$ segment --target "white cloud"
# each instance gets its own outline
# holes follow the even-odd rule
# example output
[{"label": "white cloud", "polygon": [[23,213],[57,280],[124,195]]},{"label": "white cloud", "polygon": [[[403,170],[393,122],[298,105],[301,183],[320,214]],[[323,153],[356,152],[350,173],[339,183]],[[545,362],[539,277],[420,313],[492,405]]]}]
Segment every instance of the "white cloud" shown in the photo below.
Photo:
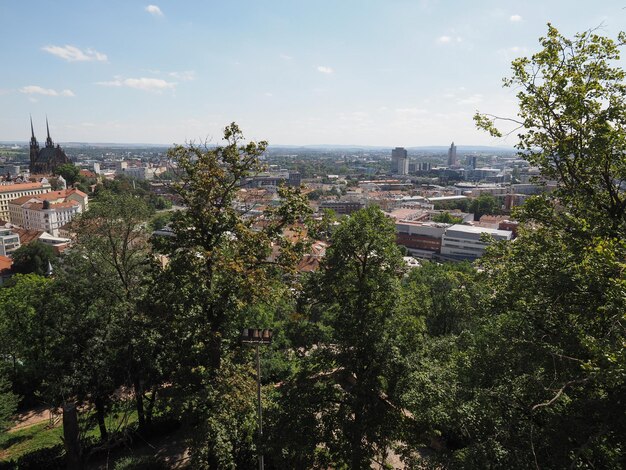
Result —
[{"label": "white cloud", "polygon": [[437,42],[441,44],[450,44],[454,42],[459,43],[460,43],[464,40],[459,36],[452,36],[444,35],[437,38]]},{"label": "white cloud", "polygon": [[292,60],[293,58],[292,56],[285,54],[280,54],[279,57],[284,60]]},{"label": "white cloud", "polygon": [[47,89],[40,86],[34,85],[30,85],[21,88],[18,90],[22,93],[30,95],[58,96],[73,97],[76,95],[70,90],[66,89],[59,91],[52,89]]},{"label": "white cloud", "polygon": [[174,89],[177,83],[173,82],[169,82],[161,79],[141,77],[142,78],[128,78],[124,79],[120,77],[116,77],[113,81],[108,81],[96,82],[97,85],[111,87],[125,87],[158,93],[168,89]]},{"label": "white cloud", "polygon": [[412,107],[410,108],[396,108],[395,111],[397,113],[407,115],[415,115],[426,114],[428,111],[424,109]]},{"label": "white cloud", "polygon": [[267,92],[263,94],[267,97],[273,97],[273,93],[269,92]]},{"label": "white cloud", "polygon": [[82,50],[74,46],[68,45],[63,46],[47,45],[42,48],[44,51],[61,58],[69,62],[82,61],[97,61],[106,62],[108,58],[106,54],[101,53],[93,49],[88,49]]},{"label": "white cloud", "polygon": [[317,67],[317,71],[318,71],[325,74],[333,74],[334,72],[334,70],[330,67],[321,65]]},{"label": "white cloud", "polygon": [[482,102],[483,98],[482,94],[474,94],[466,98],[459,100],[458,103],[460,105],[464,105],[477,104],[481,102]]},{"label": "white cloud", "polygon": [[528,48],[524,47],[516,46],[500,49],[497,52],[506,62],[510,62],[514,59],[523,56],[528,56],[529,52]]},{"label": "white cloud", "polygon": [[145,7],[145,11],[155,16],[163,16],[163,13],[159,7],[155,5],[149,5]]},{"label": "white cloud", "polygon": [[509,19],[512,22],[520,22],[523,20],[522,16],[521,16],[517,14],[513,14],[515,15],[511,15]]},{"label": "white cloud", "polygon": [[196,79],[196,75],[195,71],[191,70],[187,71],[171,72],[168,75],[179,80],[184,81],[192,81]]}]

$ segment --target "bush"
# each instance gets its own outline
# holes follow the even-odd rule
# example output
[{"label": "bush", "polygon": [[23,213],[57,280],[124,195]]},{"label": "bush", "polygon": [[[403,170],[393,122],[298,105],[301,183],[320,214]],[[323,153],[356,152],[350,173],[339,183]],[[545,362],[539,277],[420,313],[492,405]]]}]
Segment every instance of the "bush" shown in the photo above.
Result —
[{"label": "bush", "polygon": [[165,470],[168,468],[165,463],[152,456],[128,456],[130,457],[125,457],[117,461],[114,468],[116,470]]},{"label": "bush", "polygon": [[16,466],[7,468],[16,468],[20,470],[61,470],[66,468],[65,456],[64,446],[60,444],[53,447],[39,449],[24,455],[12,462]]}]

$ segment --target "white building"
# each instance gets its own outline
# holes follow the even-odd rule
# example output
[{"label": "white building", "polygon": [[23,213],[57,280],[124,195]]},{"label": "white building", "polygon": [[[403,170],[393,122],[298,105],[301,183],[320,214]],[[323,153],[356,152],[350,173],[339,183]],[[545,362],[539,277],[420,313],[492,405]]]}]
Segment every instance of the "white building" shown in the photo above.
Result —
[{"label": "white building", "polygon": [[31,196],[49,192],[51,188],[50,184],[46,183],[0,183],[0,220],[9,221],[9,201],[25,196]]},{"label": "white building", "polygon": [[456,224],[449,227],[442,236],[441,255],[455,259],[465,259],[472,260],[480,257],[484,252],[488,244],[481,240],[482,235],[486,234],[492,237],[496,240],[511,240],[513,235],[510,231]]},{"label": "white building", "polygon": [[20,240],[19,235],[7,228],[0,228],[0,256],[9,256],[16,250],[20,247]]},{"label": "white building", "polygon": [[70,222],[75,216],[88,209],[88,197],[80,191],[75,189],[56,191],[36,196],[24,196],[9,202],[9,210],[11,223],[29,230],[43,231],[55,237],[59,237],[59,229]]},{"label": "white building", "polygon": [[121,172],[129,178],[140,180],[150,180],[154,179],[155,173],[155,169],[148,167],[127,167]]}]

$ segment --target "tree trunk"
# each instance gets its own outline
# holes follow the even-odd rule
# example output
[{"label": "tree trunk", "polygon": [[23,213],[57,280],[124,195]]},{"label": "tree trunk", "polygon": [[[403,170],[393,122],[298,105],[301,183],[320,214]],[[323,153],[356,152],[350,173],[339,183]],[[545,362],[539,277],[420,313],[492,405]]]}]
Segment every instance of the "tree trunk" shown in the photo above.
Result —
[{"label": "tree trunk", "polygon": [[158,390],[158,389],[157,385],[153,386],[151,392],[151,396],[149,400],[148,405],[146,408],[146,424],[149,428],[152,424],[152,418],[154,406],[156,402]]},{"label": "tree trunk", "polygon": [[138,424],[140,432],[145,430],[146,423],[144,411],[143,394],[143,388],[138,374],[134,374],[133,383],[134,381],[134,387],[136,406],[137,411],[138,415]]},{"label": "tree trunk", "polygon": [[78,419],[76,405],[73,403],[64,403],[63,408],[63,441],[66,453],[66,462],[68,470],[81,470],[82,468],[81,452],[79,440],[79,434]]},{"label": "tree trunk", "polygon": [[209,356],[208,360],[210,369],[209,374],[214,377],[218,372],[221,366],[221,334],[217,328],[211,330],[210,335],[209,342]]},{"label": "tree trunk", "polygon": [[354,416],[353,431],[351,441],[351,470],[360,470],[364,468],[369,468],[369,465],[363,466],[362,437],[362,423],[361,412],[360,411],[355,411]]},{"label": "tree trunk", "polygon": [[99,429],[102,441],[108,441],[108,433],[106,428],[105,419],[105,409],[103,400],[99,397],[97,397],[94,402],[96,410],[96,416]]}]

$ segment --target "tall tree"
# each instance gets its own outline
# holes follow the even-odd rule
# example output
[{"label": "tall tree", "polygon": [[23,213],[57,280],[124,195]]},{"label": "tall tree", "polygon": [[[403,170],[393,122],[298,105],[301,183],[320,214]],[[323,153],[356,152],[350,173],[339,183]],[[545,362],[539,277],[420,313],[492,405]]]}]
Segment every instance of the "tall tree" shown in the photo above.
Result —
[{"label": "tall tree", "polygon": [[0,436],[8,428],[11,423],[11,419],[17,408],[18,398],[12,391],[10,382],[4,374],[4,370],[0,370]]},{"label": "tall tree", "polygon": [[[541,169],[543,178],[557,181],[558,187],[553,195],[566,212],[585,219],[593,232],[618,229],[623,230],[626,220],[626,195],[623,190],[623,183],[626,179],[626,158],[623,151],[626,146],[626,73],[617,65],[620,55],[620,47],[626,43],[626,33],[620,32],[616,41],[597,34],[592,30],[577,34],[574,39],[569,39],[560,34],[554,26],[548,24],[548,34],[539,40],[543,49],[529,58],[523,57],[512,62],[512,76],[504,80],[504,86],[518,89],[519,114],[516,118],[503,118],[517,124],[519,143],[520,156]],[[502,118],[496,116],[476,114],[475,120],[479,126],[495,135],[503,135],[496,125]],[[555,215],[543,205],[528,207],[536,218],[548,222]]]},{"label": "tall tree", "polygon": [[[624,151],[626,104],[623,71],[614,63],[625,37],[621,33],[617,43],[590,31],[568,40],[550,25],[547,36],[541,39],[543,49],[531,57],[513,61],[513,75],[504,85],[519,87],[520,156],[541,168],[544,178],[557,181],[556,192],[531,199],[516,214],[525,223],[515,243],[496,243],[481,261],[482,278],[488,293],[471,327],[471,333],[444,339],[448,346],[436,364],[423,364],[437,375],[417,371],[411,375],[414,383],[405,405],[414,413],[428,408],[434,433],[444,437],[440,452],[444,465],[455,468],[507,468],[528,466],[538,468],[620,468],[624,466],[623,444],[626,434],[621,418],[625,410],[623,399],[626,389],[624,343],[626,336],[624,317],[626,293],[624,272],[625,196],[621,187],[626,167]],[[478,124],[497,135],[493,117],[477,115]],[[448,393],[423,394],[420,389],[441,390],[447,385]]]},{"label": "tall tree", "polygon": [[398,371],[394,349],[395,322],[400,320],[397,316],[400,280],[404,270],[403,258],[395,242],[395,227],[379,208],[371,207],[359,211],[344,220],[332,234],[332,242],[309,297],[318,304],[321,322],[329,328],[329,337],[308,352],[298,374],[284,386],[279,403],[287,412],[277,409],[273,418],[276,422],[273,427],[284,448],[282,465],[327,465],[357,469],[368,468],[375,459],[385,460],[389,446],[397,436],[401,414],[388,398],[394,388]]},{"label": "tall tree", "polygon": [[236,202],[244,179],[262,170],[261,158],[266,148],[266,142],[245,142],[238,126],[233,123],[224,130],[224,144],[213,147],[193,145],[175,146],[168,153],[178,171],[178,180],[170,185],[182,200],[185,210],[174,213],[171,223],[173,236],[154,239],[155,249],[166,256],[168,261],[158,275],[152,294],[155,307],[172,312],[171,332],[178,338],[177,353],[172,354],[172,381],[176,390],[183,395],[179,407],[193,401],[195,419],[203,420],[206,441],[220,444],[205,452],[197,445],[194,455],[202,459],[203,464],[217,468],[234,465],[234,453],[227,449],[241,448],[241,439],[247,436],[235,427],[214,419],[221,411],[218,397],[229,391],[223,387],[224,374],[242,370],[236,363],[242,359],[231,353],[237,350],[239,331],[257,320],[246,317],[252,305],[265,302],[272,298],[275,278],[291,283],[296,265],[306,245],[306,238],[301,222],[311,211],[297,189],[281,188],[281,206],[266,213],[261,222],[244,217],[244,211]]},{"label": "tall tree", "polygon": [[41,386],[45,379],[47,352],[51,338],[49,328],[52,319],[47,314],[44,308],[50,294],[51,281],[35,274],[17,274],[11,280],[10,285],[0,289],[0,354],[6,362],[6,372],[11,380],[15,391],[24,396],[27,402],[33,400],[34,396],[42,391]]}]

